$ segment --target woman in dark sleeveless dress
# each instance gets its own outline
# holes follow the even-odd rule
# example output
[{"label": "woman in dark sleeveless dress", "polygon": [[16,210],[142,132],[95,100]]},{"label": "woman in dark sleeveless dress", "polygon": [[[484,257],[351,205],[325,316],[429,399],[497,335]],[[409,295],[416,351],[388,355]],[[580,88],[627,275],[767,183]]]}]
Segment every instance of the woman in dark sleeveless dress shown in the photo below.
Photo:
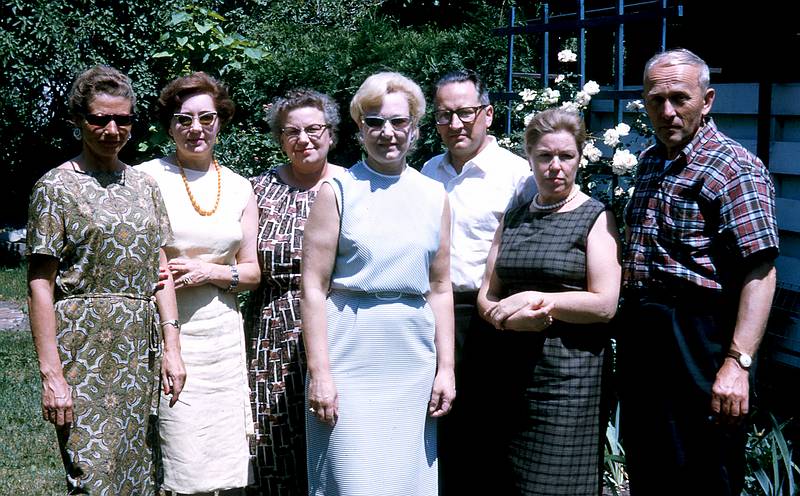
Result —
[{"label": "woman in dark sleeveless dress", "polygon": [[617,306],[620,276],[619,242],[613,216],[601,203],[582,193],[575,183],[586,131],[579,115],[553,108],[536,115],[525,128],[526,149],[539,193],[507,211],[496,235],[488,260],[486,275],[478,297],[481,315],[498,331],[487,332],[491,349],[503,357],[496,396],[509,402],[505,411],[511,412],[504,423],[502,454],[511,486],[503,494],[544,495],[588,495],[601,493],[602,457],[600,414],[601,382],[607,337],[604,324],[614,316]]}]

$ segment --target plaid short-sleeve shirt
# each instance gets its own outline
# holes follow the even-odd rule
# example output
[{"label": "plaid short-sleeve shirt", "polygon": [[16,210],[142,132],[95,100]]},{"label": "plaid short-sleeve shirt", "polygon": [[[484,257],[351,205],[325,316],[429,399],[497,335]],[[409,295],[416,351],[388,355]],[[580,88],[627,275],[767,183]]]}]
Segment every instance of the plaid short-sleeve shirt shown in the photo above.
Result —
[{"label": "plaid short-sleeve shirt", "polygon": [[775,215],[773,184],[763,163],[738,143],[720,132],[710,118],[670,165],[665,169],[666,149],[660,142],[642,154],[634,192],[625,214],[630,237],[624,255],[623,272],[624,285],[629,288],[647,287],[655,281],[683,281],[697,287],[722,290],[741,282],[746,258],[754,254],[775,258],[778,252],[778,236]]}]

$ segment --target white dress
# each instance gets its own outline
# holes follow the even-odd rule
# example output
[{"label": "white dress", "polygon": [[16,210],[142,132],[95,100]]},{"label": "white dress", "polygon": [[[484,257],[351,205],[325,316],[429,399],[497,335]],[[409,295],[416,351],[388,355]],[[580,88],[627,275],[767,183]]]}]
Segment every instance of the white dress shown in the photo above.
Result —
[{"label": "white dress", "polygon": [[[177,290],[180,330],[181,353],[187,370],[187,380],[178,403],[169,408],[170,397],[162,394],[159,407],[159,428],[164,471],[163,489],[184,493],[206,492],[247,486],[252,477],[249,460],[249,437],[253,432],[248,386],[243,327],[236,296],[210,284]],[[161,190],[173,230],[175,240],[164,248],[169,259],[180,257],[196,259],[219,264],[233,264],[242,239],[241,218],[252,191],[249,181],[226,168],[222,168],[220,205],[212,216],[201,216],[194,210],[187,193],[178,167],[159,158],[142,164],[136,167],[155,178]],[[217,191],[217,174],[212,166],[207,173],[184,169],[197,204],[206,209],[213,207]]]}]

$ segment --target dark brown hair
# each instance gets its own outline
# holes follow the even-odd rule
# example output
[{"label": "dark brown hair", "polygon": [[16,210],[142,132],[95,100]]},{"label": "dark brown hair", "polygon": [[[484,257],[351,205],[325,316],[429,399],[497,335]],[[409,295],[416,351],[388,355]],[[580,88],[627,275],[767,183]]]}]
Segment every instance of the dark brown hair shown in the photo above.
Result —
[{"label": "dark brown hair", "polygon": [[80,120],[89,112],[89,105],[94,97],[100,94],[130,99],[132,113],[134,111],[136,99],[130,80],[127,76],[116,69],[109,66],[99,65],[83,71],[74,81],[68,99],[68,109],[73,120]]},{"label": "dark brown hair", "polygon": [[226,88],[222,83],[204,72],[196,72],[190,75],[178,78],[166,85],[159,96],[158,103],[159,120],[165,129],[169,129],[173,115],[186,99],[192,96],[200,94],[207,94],[212,97],[219,121],[222,127],[226,126],[232,119],[235,111],[235,104],[229,96]]}]

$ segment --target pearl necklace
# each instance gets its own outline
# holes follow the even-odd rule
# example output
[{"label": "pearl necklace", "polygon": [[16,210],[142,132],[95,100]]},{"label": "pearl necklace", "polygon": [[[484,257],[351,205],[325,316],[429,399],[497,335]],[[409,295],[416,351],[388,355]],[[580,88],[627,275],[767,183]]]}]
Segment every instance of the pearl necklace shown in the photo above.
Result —
[{"label": "pearl necklace", "polygon": [[216,159],[213,159],[213,164],[217,173],[217,191],[216,200],[213,209],[209,210],[206,210],[200,207],[194,197],[192,192],[183,167],[176,155],[176,162],[179,168],[185,188],[191,203],[196,212],[202,216],[210,216],[214,214],[219,206],[221,194],[221,169]]},{"label": "pearl necklace", "polygon": [[536,194],[532,202],[534,207],[540,210],[554,210],[559,208],[565,205],[569,202],[576,197],[580,190],[579,186],[575,185],[572,190],[568,197],[560,201],[550,204],[540,204],[538,200],[540,197],[539,193]]}]

